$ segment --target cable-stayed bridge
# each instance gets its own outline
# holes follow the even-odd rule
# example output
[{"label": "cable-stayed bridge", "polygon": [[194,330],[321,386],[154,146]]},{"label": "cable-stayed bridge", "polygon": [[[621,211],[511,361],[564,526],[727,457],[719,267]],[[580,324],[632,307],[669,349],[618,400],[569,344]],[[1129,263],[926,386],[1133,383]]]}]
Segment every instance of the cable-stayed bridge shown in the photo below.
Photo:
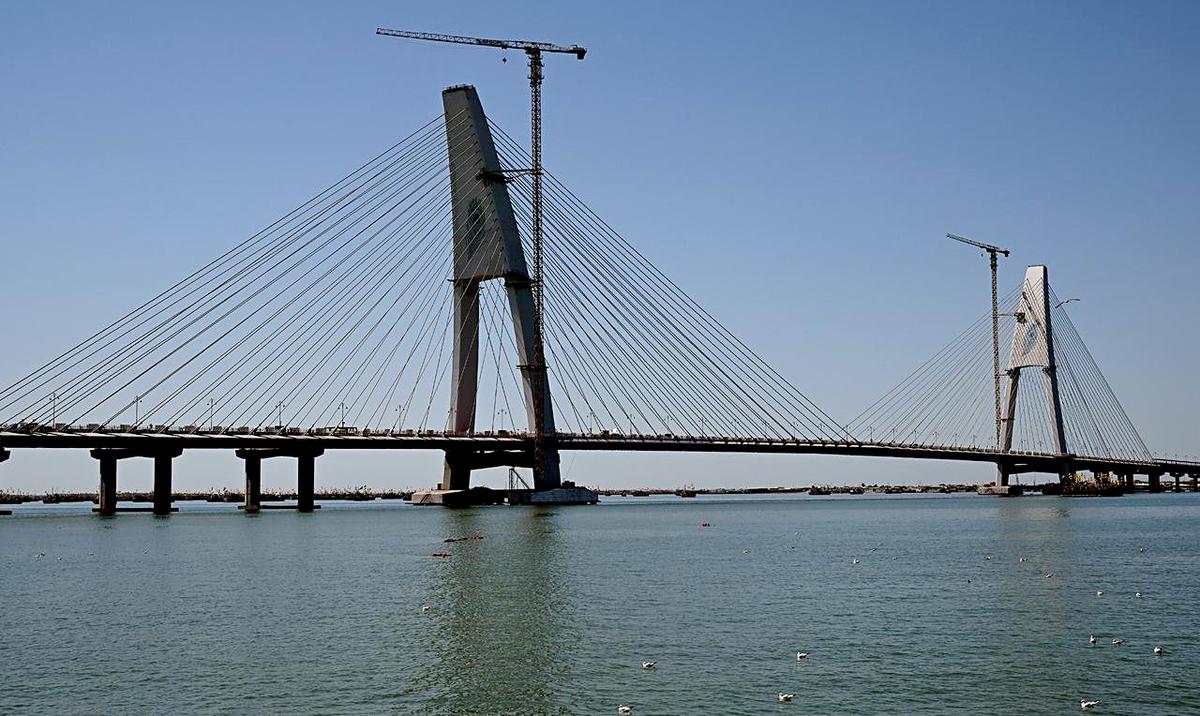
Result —
[{"label": "cable-stayed bridge", "polygon": [[[546,173],[541,211],[544,260],[542,329],[535,327],[534,279],[527,265],[535,213],[529,155],[515,140],[487,119],[473,87],[454,87],[443,93],[444,113],[267,227],[0,391],[0,461],[14,448],[85,448],[100,464],[100,512],[115,509],[117,461],[134,456],[155,460],[156,512],[170,511],[171,461],[186,449],[233,449],[246,461],[247,507],[256,507],[261,459],[296,457],[301,508],[312,508],[314,458],[331,449],[425,449],[445,452],[444,490],[465,490],[474,470],[500,466],[531,468],[536,491],[558,488],[560,451],[664,451],[837,454],[987,462],[997,465],[999,486],[1013,473],[1091,470],[1125,476],[1200,475],[1200,464],[1152,456],[1051,288],[1046,267],[1029,267],[1024,283],[1002,300],[1005,344],[1004,405],[993,406],[991,314],[980,319],[848,424],[834,419],[707,312],[552,175]],[[540,337],[546,370],[536,369]]]}]

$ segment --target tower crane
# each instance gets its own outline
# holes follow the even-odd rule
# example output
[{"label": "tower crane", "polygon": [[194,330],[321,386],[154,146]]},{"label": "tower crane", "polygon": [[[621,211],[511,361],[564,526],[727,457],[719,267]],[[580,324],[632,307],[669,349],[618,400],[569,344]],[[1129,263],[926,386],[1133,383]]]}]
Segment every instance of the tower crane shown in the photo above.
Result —
[{"label": "tower crane", "polygon": [[528,57],[531,101],[532,212],[534,255],[534,274],[532,278],[534,305],[534,348],[533,365],[527,367],[530,373],[535,425],[532,426],[535,470],[540,470],[545,456],[543,422],[546,381],[546,370],[543,335],[544,309],[542,229],[541,88],[543,77],[542,53],[558,53],[573,54],[579,60],[584,60],[587,50],[579,45],[561,46],[543,42],[495,39],[411,31],[377,28],[376,35],[448,43],[480,46],[524,51]]},{"label": "tower crane", "polygon": [[993,374],[995,410],[995,427],[997,449],[1001,448],[1001,403],[1000,380],[999,335],[997,285],[997,268],[998,264],[997,255],[1001,254],[1006,257],[1010,256],[1010,251],[993,245],[987,244],[954,234],[946,233],[947,238],[981,249],[989,254],[989,261],[991,272],[992,332],[993,354]]}]

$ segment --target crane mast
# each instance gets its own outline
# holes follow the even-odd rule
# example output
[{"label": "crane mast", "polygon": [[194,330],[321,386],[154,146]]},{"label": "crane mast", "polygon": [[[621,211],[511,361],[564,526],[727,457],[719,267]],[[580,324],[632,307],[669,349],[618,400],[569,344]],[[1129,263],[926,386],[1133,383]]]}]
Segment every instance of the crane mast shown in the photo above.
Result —
[{"label": "crane mast", "polygon": [[579,60],[584,60],[587,50],[579,45],[561,46],[543,42],[495,39],[377,28],[376,35],[458,44],[481,46],[524,51],[528,58],[531,99],[532,217],[532,227],[534,250],[534,269],[531,281],[534,301],[534,352],[532,365],[525,366],[529,376],[534,407],[534,424],[531,428],[533,443],[535,480],[545,464],[546,438],[543,431],[546,395],[544,391],[548,385],[544,346],[544,315],[542,185],[543,172],[542,164],[541,87],[544,78],[542,52],[572,54]]},{"label": "crane mast", "polygon": [[947,233],[946,237],[959,242],[979,248],[988,253],[991,277],[992,331],[993,357],[993,373],[995,424],[995,436],[997,449],[1001,449],[1002,420],[1001,413],[1000,367],[999,348],[999,322],[997,280],[998,254],[1003,254],[1006,258],[1010,254],[1009,250],[953,234]]}]

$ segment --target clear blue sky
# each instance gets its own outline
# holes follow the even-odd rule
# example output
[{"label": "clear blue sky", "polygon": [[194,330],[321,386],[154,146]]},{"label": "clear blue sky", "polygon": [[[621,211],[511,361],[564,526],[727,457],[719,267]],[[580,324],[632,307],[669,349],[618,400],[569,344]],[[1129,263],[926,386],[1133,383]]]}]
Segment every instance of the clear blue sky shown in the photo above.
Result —
[{"label": "clear blue sky", "polygon": [[[250,234],[440,112],[440,89],[463,82],[477,85],[490,115],[519,137],[526,131],[528,99],[523,56],[381,38],[372,31],[382,26],[585,44],[587,60],[549,59],[545,106],[547,165],[655,262],[834,416],[846,421],[988,307],[985,260],[940,237],[949,230],[1013,248],[1001,285],[1015,287],[1026,264],[1046,263],[1059,296],[1081,296],[1071,316],[1150,448],[1158,453],[1200,453],[1197,272],[1200,268],[1200,4],[1192,2],[595,3],[110,3],[7,3],[0,7],[0,278],[6,294],[0,372],[6,382]],[[986,479],[986,468],[854,460],[606,456],[563,459],[571,478],[608,485],[745,484]],[[426,486],[438,479],[439,455],[323,457],[317,480],[327,485]],[[82,453],[21,453],[0,467],[0,489],[93,488],[96,466]],[[239,484],[240,463],[230,455],[188,455],[176,468],[181,488]],[[146,466],[123,468],[122,488],[148,485]],[[281,465],[268,475],[279,487],[292,481]]]}]

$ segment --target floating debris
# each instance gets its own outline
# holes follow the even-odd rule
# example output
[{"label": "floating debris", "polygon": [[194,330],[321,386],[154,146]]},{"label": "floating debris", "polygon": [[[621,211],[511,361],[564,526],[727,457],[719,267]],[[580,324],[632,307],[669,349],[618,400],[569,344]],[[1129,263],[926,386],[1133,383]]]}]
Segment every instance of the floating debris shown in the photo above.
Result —
[{"label": "floating debris", "polygon": [[454,538],[448,538],[444,539],[444,543],[452,543],[468,541],[480,540],[484,540],[484,535],[480,534],[470,535],[470,536]]},{"label": "floating debris", "polygon": [[431,554],[431,557],[440,558],[448,558],[452,556],[451,553],[445,552],[435,552]]}]

